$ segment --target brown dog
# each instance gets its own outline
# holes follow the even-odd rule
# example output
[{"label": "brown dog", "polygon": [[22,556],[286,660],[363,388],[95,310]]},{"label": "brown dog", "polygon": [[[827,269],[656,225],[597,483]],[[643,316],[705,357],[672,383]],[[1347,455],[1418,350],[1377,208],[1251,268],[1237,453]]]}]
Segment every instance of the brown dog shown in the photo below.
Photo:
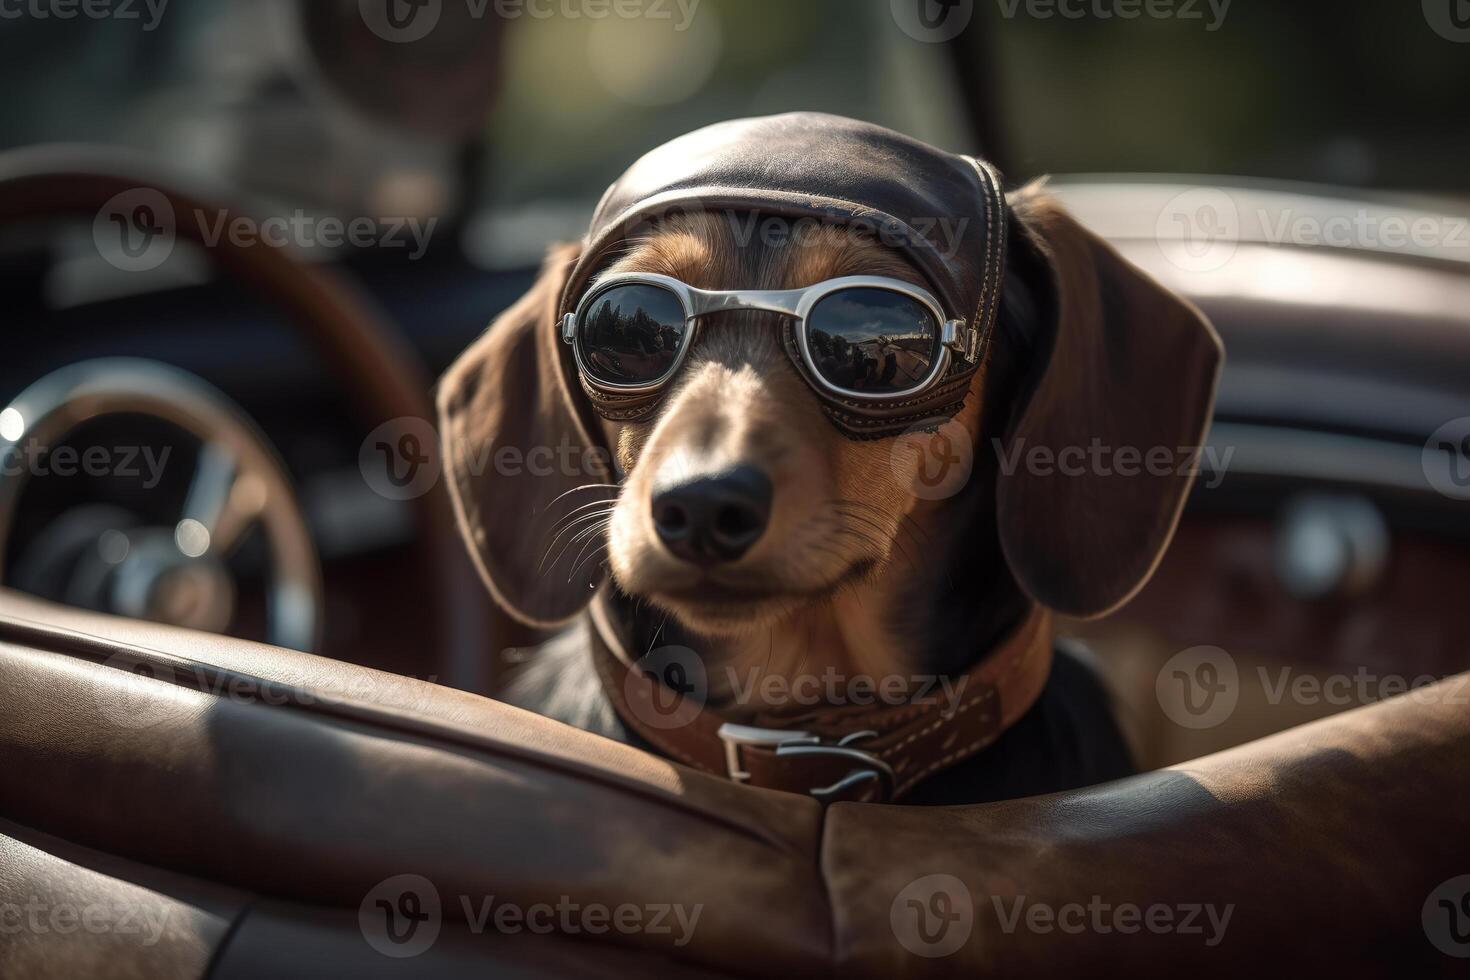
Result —
[{"label": "brown dog", "polygon": [[[699,706],[731,732],[730,723],[805,730],[823,709],[848,709],[877,678],[961,678],[1005,646],[1038,607],[1094,616],[1123,602],[1145,581],[1168,542],[1191,477],[1187,466],[1125,468],[1123,459],[1200,445],[1220,356],[1218,341],[1197,311],[1142,276],[1034,185],[1009,196],[1004,271],[992,341],[950,414],[904,435],[857,439],[839,428],[783,348],[781,314],[742,309],[708,316],[655,406],[634,419],[592,415],[554,334],[579,246],[554,249],[535,289],[502,317],[447,375],[440,398],[446,454],[466,535],[497,598],[522,620],[547,627],[580,609],[608,569],[614,583],[601,589],[621,610],[596,621],[619,636],[624,661],[668,646],[696,651],[701,672]],[[1128,760],[1099,684],[1073,660],[1061,656],[1027,694],[995,671],[980,680],[996,716],[970,751],[953,760],[956,735],[889,757],[882,798],[953,801],[993,798],[1090,782],[1126,772]],[[653,219],[598,262],[587,287],[625,273],[653,273],[705,290],[792,290],[843,277],[876,276],[929,288],[925,275],[902,250],[828,222],[776,242],[743,239],[733,211],[687,209]],[[583,627],[550,644],[509,697],[547,714],[699,764],[703,748],[641,723],[637,691],[587,659],[594,632]],[[915,714],[916,688],[895,684],[899,702],[849,715],[882,738],[886,718]],[[936,439],[969,476],[931,494]],[[553,472],[525,473],[535,446],[570,448]],[[821,677],[821,702],[789,696],[801,678]],[[1091,469],[1056,465],[1070,446],[1092,451]],[[509,446],[524,469],[484,462]],[[1043,622],[1031,634],[1050,659],[1050,632]],[[727,753],[729,774],[740,779],[740,756]],[[1099,446],[1119,465],[1097,465]]]}]

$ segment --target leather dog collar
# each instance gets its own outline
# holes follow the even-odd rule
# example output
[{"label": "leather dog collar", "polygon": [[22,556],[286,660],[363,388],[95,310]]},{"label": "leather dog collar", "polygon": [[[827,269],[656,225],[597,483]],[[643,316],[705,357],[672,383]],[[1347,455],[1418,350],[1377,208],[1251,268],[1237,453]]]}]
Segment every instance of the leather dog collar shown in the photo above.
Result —
[{"label": "leather dog collar", "polygon": [[923,779],[987,748],[1036,702],[1049,674],[1053,649],[1052,617],[1045,608],[1034,605],[1010,634],[969,671],[952,682],[953,699],[927,698],[924,703],[824,706],[801,716],[756,717],[751,724],[731,724],[703,705],[702,691],[672,688],[630,654],[614,607],[603,591],[594,598],[589,609],[592,657],[604,690],[622,721],[647,742],[674,760],[749,785],[808,795],[821,801],[886,802],[900,799]]},{"label": "leather dog collar", "polygon": [[[899,403],[866,402],[817,392],[829,420],[852,438],[877,438],[899,434],[914,424],[953,415],[963,404],[970,379],[986,358],[999,303],[1007,239],[1007,210],[998,173],[986,161],[941,150],[883,127],[827,114],[803,112],[723,122],[691,133],[656,148],[634,163],[605,193],[595,213],[580,256],[567,279],[552,330],[572,310],[592,279],[627,241],[646,235],[661,219],[687,211],[727,216],[747,235],[757,235],[761,219],[774,219],[792,228],[806,220],[844,227],[903,253],[920,270],[947,313],[965,324],[975,339],[966,357],[957,357],[934,389]],[[561,352],[568,392],[582,390],[597,413],[616,422],[644,419],[656,408],[660,395],[607,394],[584,384],[569,354]],[[787,336],[786,347],[799,373],[806,370]]]}]

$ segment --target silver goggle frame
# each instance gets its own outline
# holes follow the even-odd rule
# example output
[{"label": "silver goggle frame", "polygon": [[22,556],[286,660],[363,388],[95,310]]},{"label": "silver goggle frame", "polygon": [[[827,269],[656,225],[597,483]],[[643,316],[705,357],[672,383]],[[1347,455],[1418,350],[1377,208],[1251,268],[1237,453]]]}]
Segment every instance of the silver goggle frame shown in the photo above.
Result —
[{"label": "silver goggle frame", "polygon": [[[714,313],[739,310],[770,312],[797,319],[797,343],[809,376],[827,391],[844,398],[877,402],[906,398],[926,390],[946,374],[952,352],[973,363],[978,355],[980,334],[963,320],[946,318],[937,299],[925,289],[899,279],[875,276],[850,276],[826,280],[807,287],[788,290],[700,290],[670,276],[651,273],[626,273],[603,278],[585,293],[574,311],[563,316],[561,331],[564,342],[572,345],[579,372],[595,387],[619,393],[636,394],[655,392],[664,387],[680,368],[698,333],[700,318]],[[811,310],[831,293],[854,288],[882,289],[909,297],[926,307],[939,327],[939,351],[923,380],[910,388],[877,394],[843,388],[828,381],[818,369],[810,350],[806,320]],[[642,284],[664,288],[681,301],[686,324],[676,353],[668,369],[656,380],[639,384],[616,384],[594,376],[585,362],[577,334],[583,317],[597,298],[613,287]]]}]

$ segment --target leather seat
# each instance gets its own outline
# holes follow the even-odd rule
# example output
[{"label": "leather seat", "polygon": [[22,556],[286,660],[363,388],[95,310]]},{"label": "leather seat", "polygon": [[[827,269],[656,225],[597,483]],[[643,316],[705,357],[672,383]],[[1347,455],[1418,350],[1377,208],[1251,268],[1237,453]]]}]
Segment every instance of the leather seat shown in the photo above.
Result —
[{"label": "leather seat", "polygon": [[[0,591],[0,976],[625,975],[946,974],[1047,976],[1092,970],[1232,976],[1258,965],[1350,974],[1446,975],[1463,966],[1430,943],[1420,913],[1435,887],[1470,868],[1463,783],[1470,752],[1470,675],[1194,762],[1081,791],[980,806],[945,808],[836,804],[737,786],[490,700],[411,679],[237,640],[75,611]],[[554,927],[547,935],[479,928],[476,912],[488,898],[518,906],[701,907],[683,945],[670,932]],[[1176,930],[1063,929],[1014,910],[1091,903],[1233,908],[1219,942]],[[377,952],[365,924],[384,881],[407,873],[428,879],[440,901],[439,937],[421,955],[399,958]],[[61,907],[132,908],[165,923],[154,935],[59,927],[45,916]],[[970,908],[965,942],[949,956],[915,941],[905,921],[916,893],[915,915]],[[949,874],[962,883],[937,904],[918,879]]]}]

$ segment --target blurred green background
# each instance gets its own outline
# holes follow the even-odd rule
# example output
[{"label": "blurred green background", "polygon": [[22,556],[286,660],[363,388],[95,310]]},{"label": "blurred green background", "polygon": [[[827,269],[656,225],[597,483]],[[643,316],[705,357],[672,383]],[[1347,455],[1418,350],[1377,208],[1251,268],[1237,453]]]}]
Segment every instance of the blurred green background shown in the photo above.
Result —
[{"label": "blurred green background", "polygon": [[[1234,0],[1221,8],[1200,0],[1155,0],[1175,15],[1122,17],[1145,0],[1041,0],[960,0],[966,27],[951,44],[917,39],[903,29],[893,4],[922,0],[645,0],[667,16],[589,16],[591,0],[541,0],[540,15],[488,16],[439,24],[427,39],[411,44],[384,44],[363,32],[357,0],[173,0],[151,30],[120,21],[8,16],[0,22],[0,66],[8,95],[0,107],[0,146],[69,139],[131,145],[178,166],[214,174],[294,205],[350,212],[451,214],[491,222],[487,261],[519,260],[497,251],[510,231],[545,238],[573,229],[604,187],[641,152],[673,136],[718,119],[796,109],[819,109],[872,119],[957,150],[977,151],[997,161],[1014,180],[1044,173],[1188,173],[1298,180],[1354,187],[1463,195],[1470,187],[1470,43],[1437,25],[1436,0]],[[471,125],[451,134],[416,125],[450,99],[477,99]],[[308,44],[302,28],[304,3],[332,44]],[[1441,0],[1448,18],[1463,0]]]}]

